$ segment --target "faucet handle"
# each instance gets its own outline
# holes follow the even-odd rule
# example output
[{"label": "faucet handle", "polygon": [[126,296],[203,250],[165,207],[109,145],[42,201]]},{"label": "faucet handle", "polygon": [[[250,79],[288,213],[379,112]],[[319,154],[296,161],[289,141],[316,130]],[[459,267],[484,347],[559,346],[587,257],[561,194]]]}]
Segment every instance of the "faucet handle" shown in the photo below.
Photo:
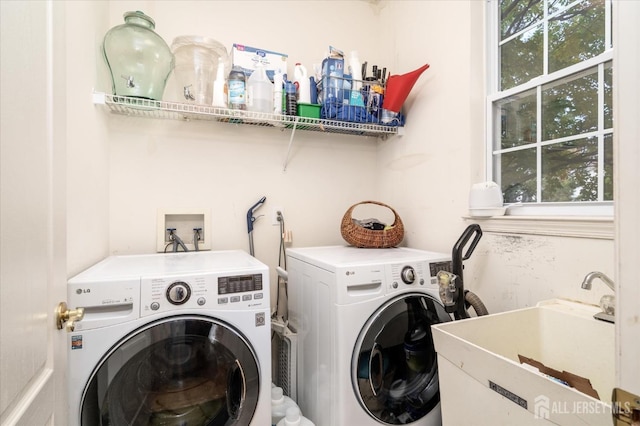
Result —
[{"label": "faucet handle", "polygon": [[600,302],[599,304],[604,313],[608,314],[609,315],[614,315],[615,313],[615,296],[613,295],[605,295],[601,297]]}]

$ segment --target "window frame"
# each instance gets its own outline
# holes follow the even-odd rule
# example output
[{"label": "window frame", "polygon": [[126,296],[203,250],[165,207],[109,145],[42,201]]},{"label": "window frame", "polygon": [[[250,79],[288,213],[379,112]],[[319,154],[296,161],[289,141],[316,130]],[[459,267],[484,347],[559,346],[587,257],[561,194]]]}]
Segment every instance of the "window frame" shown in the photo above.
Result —
[{"label": "window frame", "polygon": [[[534,91],[539,95],[543,86],[593,68],[597,68],[600,78],[606,63],[610,62],[614,69],[611,20],[612,12],[612,0],[605,0],[605,50],[601,54],[547,75],[548,59],[547,33],[548,19],[584,1],[576,0],[552,14],[547,14],[546,0],[543,0],[544,14],[545,42],[543,48],[543,75],[534,78],[523,84],[502,91],[498,91],[500,75],[500,21],[499,14],[500,0],[487,0],[485,13],[487,61],[485,117],[485,172],[486,180],[494,180],[494,153],[502,150],[494,148],[494,133],[496,114],[494,102],[528,91]],[[506,213],[511,216],[553,217],[557,218],[586,217],[596,217],[613,220],[614,201],[600,201],[587,202],[542,202],[519,204],[512,204]],[[599,127],[597,132],[599,136],[599,166],[603,165],[602,139],[608,134],[613,134],[613,129],[604,130],[601,126],[602,114],[598,114]],[[540,161],[541,149],[545,144],[540,142],[541,136],[539,131],[535,145],[538,166]],[[603,104],[603,87],[598,88],[599,105]],[[520,34],[529,30],[534,26],[528,26],[511,37],[516,37]],[[542,177],[538,172],[538,195],[541,189],[540,181]],[[538,103],[538,116],[540,120],[541,106]]]}]

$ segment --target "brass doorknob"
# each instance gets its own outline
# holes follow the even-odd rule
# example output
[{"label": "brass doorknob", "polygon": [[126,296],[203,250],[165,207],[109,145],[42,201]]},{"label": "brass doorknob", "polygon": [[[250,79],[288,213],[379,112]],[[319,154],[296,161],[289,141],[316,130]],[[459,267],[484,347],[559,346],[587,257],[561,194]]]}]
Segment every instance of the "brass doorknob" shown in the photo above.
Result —
[{"label": "brass doorknob", "polygon": [[75,322],[81,321],[84,316],[84,308],[78,308],[71,310],[68,309],[66,302],[60,302],[57,307],[55,312],[56,322],[57,329],[61,330],[66,322],[66,328],[68,332],[74,331],[75,327]]}]

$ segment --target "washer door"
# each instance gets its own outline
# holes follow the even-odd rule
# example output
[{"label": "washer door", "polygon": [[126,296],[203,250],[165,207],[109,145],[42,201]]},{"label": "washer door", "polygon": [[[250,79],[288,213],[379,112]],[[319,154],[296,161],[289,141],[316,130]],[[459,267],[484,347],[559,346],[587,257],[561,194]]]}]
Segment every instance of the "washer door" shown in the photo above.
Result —
[{"label": "washer door", "polygon": [[256,355],[244,336],[227,324],[209,317],[191,316],[177,316],[151,323],[127,336],[115,345],[103,359],[92,375],[82,397],[81,425],[178,425],[182,426],[203,425],[248,425],[256,409],[259,393],[259,367]]},{"label": "washer door", "polygon": [[436,354],[433,343],[430,325],[451,321],[451,317],[436,299],[424,293],[408,293],[389,301],[379,308],[369,319],[363,328],[356,343],[352,359],[352,383],[358,399],[364,409],[375,419],[386,424],[408,424],[423,418],[437,406],[440,400]]}]

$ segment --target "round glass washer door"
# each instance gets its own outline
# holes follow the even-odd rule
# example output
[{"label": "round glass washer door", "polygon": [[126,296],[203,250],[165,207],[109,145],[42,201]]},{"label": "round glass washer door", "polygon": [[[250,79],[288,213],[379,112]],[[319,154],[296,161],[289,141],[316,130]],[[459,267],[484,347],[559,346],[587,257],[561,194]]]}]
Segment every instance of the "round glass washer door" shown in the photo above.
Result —
[{"label": "round glass washer door", "polygon": [[192,316],[177,316],[151,323],[125,337],[112,348],[94,371],[83,394],[81,408],[81,425],[101,425],[162,426],[241,425],[245,426],[250,423],[258,403],[260,374],[256,355],[245,337],[229,325],[210,317]]},{"label": "round glass washer door", "polygon": [[361,331],[355,346],[352,358],[352,384],[358,400],[367,413],[381,423],[393,425],[413,423],[429,414],[438,404],[440,400],[436,354],[430,329],[430,325],[451,321],[451,317],[436,299],[424,293],[408,293],[390,300],[379,308],[368,320]]}]

